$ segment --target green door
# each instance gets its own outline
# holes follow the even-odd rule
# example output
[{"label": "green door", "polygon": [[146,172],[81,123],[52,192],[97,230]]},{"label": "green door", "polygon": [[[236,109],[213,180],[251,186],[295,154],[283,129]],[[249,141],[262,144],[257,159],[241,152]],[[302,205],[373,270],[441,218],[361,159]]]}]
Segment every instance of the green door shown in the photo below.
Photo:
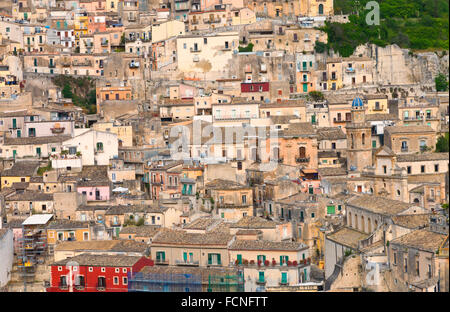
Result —
[{"label": "green door", "polygon": [[183,258],[184,262],[187,262],[187,252],[183,252]]},{"label": "green door", "polygon": [[13,157],[15,160],[17,152],[16,150],[13,150]]},{"label": "green door", "polygon": [[17,130],[17,137],[20,138],[21,136],[21,130]]},{"label": "green door", "polygon": [[317,116],[313,115],[312,114],[311,119],[312,124],[315,124],[316,122],[316,117]]},{"label": "green door", "polygon": [[303,71],[306,71],[307,69],[307,62],[305,61],[303,62],[302,63]]},{"label": "green door", "polygon": [[237,255],[238,264],[242,264],[242,255],[240,254]]},{"label": "green door", "polygon": [[376,144],[377,146],[376,141],[377,140],[373,140],[372,143],[372,148],[376,148]]},{"label": "green door", "polygon": [[259,274],[259,282],[264,282],[264,271],[260,271]]},{"label": "green door", "polygon": [[13,126],[14,130],[15,129],[17,125],[17,122],[15,118],[12,120]]},{"label": "green door", "polygon": [[36,153],[39,157],[41,154],[41,148],[39,147],[37,148],[36,149]]},{"label": "green door", "polygon": [[308,92],[308,84],[304,83],[303,86],[303,92],[306,92],[304,93]]},{"label": "green door", "polygon": [[287,284],[287,272],[282,272],[281,275],[281,283],[283,284]]}]

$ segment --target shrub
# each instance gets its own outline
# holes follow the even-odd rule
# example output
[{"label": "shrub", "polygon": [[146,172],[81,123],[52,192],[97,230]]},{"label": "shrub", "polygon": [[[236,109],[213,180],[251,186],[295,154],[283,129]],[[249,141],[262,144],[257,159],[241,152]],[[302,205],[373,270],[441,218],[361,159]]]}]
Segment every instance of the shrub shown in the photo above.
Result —
[{"label": "shrub", "polygon": [[274,260],[272,260],[272,266],[275,266],[276,265],[276,261]]},{"label": "shrub", "polygon": [[298,264],[298,263],[295,259],[292,264],[294,265],[292,266],[297,266]]},{"label": "shrub", "polygon": [[255,261],[254,260],[250,260],[250,264],[253,265],[255,264]]},{"label": "shrub", "polygon": [[269,266],[270,265],[270,261],[269,260],[265,260],[264,262],[265,266]]}]

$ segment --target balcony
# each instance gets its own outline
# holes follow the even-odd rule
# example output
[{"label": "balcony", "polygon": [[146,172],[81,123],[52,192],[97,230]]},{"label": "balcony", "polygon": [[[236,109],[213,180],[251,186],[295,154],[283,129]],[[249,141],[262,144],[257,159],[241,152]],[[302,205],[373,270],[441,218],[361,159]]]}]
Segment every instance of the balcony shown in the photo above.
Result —
[{"label": "balcony", "polygon": [[194,19],[193,20],[192,19],[190,23],[192,24],[190,25],[195,25],[199,24],[199,20]]},{"label": "balcony", "polygon": [[96,287],[98,291],[105,291],[106,289],[106,285],[104,284],[98,284],[100,285],[96,285],[98,286]]},{"label": "balcony", "polygon": [[201,49],[197,48],[192,48],[191,46],[190,51],[190,52],[194,53],[201,52]]},{"label": "balcony", "polygon": [[140,66],[139,62],[130,62],[129,67],[130,68],[139,68]]},{"label": "balcony", "polygon": [[85,285],[83,284],[79,284],[81,285],[75,285],[75,289],[81,291],[85,289]]},{"label": "balcony", "polygon": [[355,73],[355,69],[351,67],[347,67],[345,70],[346,73],[353,73],[351,74]]},{"label": "balcony", "polygon": [[199,266],[199,261],[187,261],[181,260],[177,260],[175,261],[176,265],[183,266]]},{"label": "balcony", "polygon": [[51,132],[54,134],[59,134],[64,133],[65,127],[58,127],[56,128],[50,128]]},{"label": "balcony", "polygon": [[164,259],[158,259],[158,257],[155,261],[155,264],[160,265],[169,265],[169,261]]},{"label": "balcony", "polygon": [[401,150],[401,152],[408,152],[408,147],[402,147]]},{"label": "balcony", "polygon": [[104,41],[102,41],[101,44],[101,46],[105,46],[104,47],[108,46],[108,40]]},{"label": "balcony", "polygon": [[279,285],[282,286],[289,285],[289,282],[286,280],[279,279]]},{"label": "balcony", "polygon": [[83,66],[88,67],[92,66],[92,62],[89,60],[87,60],[83,62],[73,61],[72,66]]},{"label": "balcony", "polygon": [[259,285],[265,285],[267,281],[265,280],[267,279],[258,279],[257,281],[256,279],[256,284]]},{"label": "balcony", "polygon": [[47,66],[50,68],[55,68],[56,67],[55,63],[51,63]]},{"label": "balcony", "polygon": [[383,106],[379,107],[379,105],[377,108],[377,105],[374,109],[373,107],[373,111],[383,111]]},{"label": "balcony", "polygon": [[297,163],[307,163],[311,160],[310,159],[309,157],[302,157],[304,158],[300,157],[297,157],[296,160]]},{"label": "balcony", "polygon": [[68,290],[68,285],[65,283],[60,283],[58,287],[60,288],[58,289],[64,290]]},{"label": "balcony", "polygon": [[427,197],[427,202],[435,202],[435,198],[433,197]]},{"label": "balcony", "polygon": [[351,122],[351,120],[349,119],[341,119],[333,118],[333,121],[336,123],[342,123]]},{"label": "balcony", "polygon": [[220,23],[221,22],[221,18],[213,18],[211,19],[203,19],[203,22],[206,24]]}]

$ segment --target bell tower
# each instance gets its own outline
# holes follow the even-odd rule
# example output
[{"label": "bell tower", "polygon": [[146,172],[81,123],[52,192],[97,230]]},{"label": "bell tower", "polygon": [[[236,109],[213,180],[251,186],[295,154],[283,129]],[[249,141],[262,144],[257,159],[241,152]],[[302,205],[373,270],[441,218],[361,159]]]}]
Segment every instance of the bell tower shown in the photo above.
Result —
[{"label": "bell tower", "polygon": [[357,97],[352,101],[351,118],[351,122],[347,124],[346,128],[347,136],[347,170],[361,172],[366,166],[372,166],[371,128],[371,126],[365,119],[365,110],[362,98]]}]

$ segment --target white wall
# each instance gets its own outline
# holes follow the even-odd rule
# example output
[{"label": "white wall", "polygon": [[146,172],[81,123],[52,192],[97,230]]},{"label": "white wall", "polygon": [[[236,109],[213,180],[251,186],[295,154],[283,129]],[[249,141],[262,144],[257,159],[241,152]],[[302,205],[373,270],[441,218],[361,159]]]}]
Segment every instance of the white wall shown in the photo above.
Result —
[{"label": "white wall", "polygon": [[13,261],[13,232],[9,228],[0,240],[0,287],[4,287],[8,283],[11,278],[11,273]]}]

